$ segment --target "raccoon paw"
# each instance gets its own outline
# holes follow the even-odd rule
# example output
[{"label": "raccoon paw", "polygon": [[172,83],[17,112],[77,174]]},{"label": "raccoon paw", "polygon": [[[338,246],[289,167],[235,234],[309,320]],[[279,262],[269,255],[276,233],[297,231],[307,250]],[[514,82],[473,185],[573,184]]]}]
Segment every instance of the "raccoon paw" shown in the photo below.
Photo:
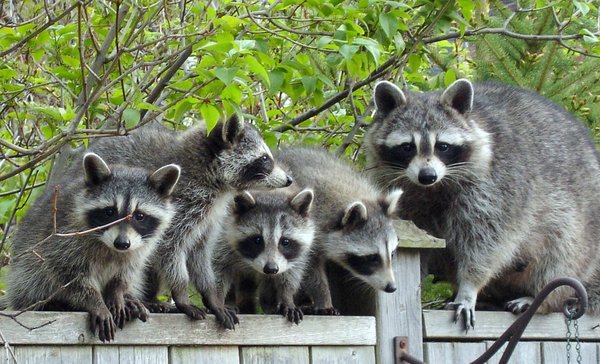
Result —
[{"label": "raccoon paw", "polygon": [[340,313],[337,309],[333,307],[329,307],[319,308],[312,306],[302,306],[302,310],[304,314],[311,315],[321,315],[338,316],[341,314]]},{"label": "raccoon paw", "polygon": [[505,309],[515,314],[523,313],[524,312],[530,307],[532,302],[533,302],[533,297],[526,296],[514,300],[508,301],[505,306]]},{"label": "raccoon paw", "polygon": [[298,307],[292,306],[294,305],[289,305],[282,303],[280,303],[278,309],[278,313],[285,317],[287,317],[288,321],[298,324],[303,320],[303,311]]},{"label": "raccoon paw", "polygon": [[123,329],[128,314],[126,309],[125,300],[121,297],[113,297],[112,299],[108,299],[105,301],[108,308],[111,314],[115,324],[117,326],[121,329]]},{"label": "raccoon paw", "polygon": [[239,324],[239,320],[234,309],[227,307],[221,308],[210,310],[215,316],[218,322],[226,329],[235,330],[235,324]]},{"label": "raccoon paw", "polygon": [[89,312],[90,316],[90,329],[95,335],[97,331],[99,340],[103,342],[109,342],[114,340],[116,329],[116,325],[113,316],[107,307],[99,307],[101,308],[94,309]]},{"label": "raccoon paw", "polygon": [[462,301],[451,302],[446,305],[446,309],[455,310],[454,322],[456,323],[460,321],[462,316],[462,321],[464,325],[465,331],[467,334],[470,329],[475,327],[475,302],[471,302],[466,300]]},{"label": "raccoon paw", "polygon": [[181,312],[185,314],[190,318],[194,320],[198,320],[205,319],[207,314],[206,310],[198,307],[191,304],[186,304],[176,303],[176,306],[180,311]]},{"label": "raccoon paw", "polygon": [[150,313],[180,313],[180,312],[174,304],[168,302],[164,302],[160,301],[156,300],[158,301],[145,301],[143,302],[144,306],[148,309]]},{"label": "raccoon paw", "polygon": [[144,305],[141,301],[131,296],[125,296],[125,313],[126,321],[131,321],[137,319],[143,322],[147,321],[149,315],[149,311]]}]

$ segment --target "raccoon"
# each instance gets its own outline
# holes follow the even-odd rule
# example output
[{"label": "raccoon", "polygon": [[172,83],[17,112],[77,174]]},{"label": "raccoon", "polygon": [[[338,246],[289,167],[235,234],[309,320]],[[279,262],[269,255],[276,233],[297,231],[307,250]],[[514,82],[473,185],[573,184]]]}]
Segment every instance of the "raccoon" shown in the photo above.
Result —
[{"label": "raccoon", "polygon": [[[589,290],[591,308],[597,309],[600,297],[600,158],[587,130],[567,112],[547,99],[530,91],[490,82],[472,85],[468,80],[459,79],[442,92],[415,93],[402,91],[392,83],[384,81],[377,84],[374,91],[374,101],[377,109],[364,141],[369,169],[382,186],[404,189],[398,212],[400,217],[411,220],[434,236],[446,239],[447,249],[433,257],[432,262],[443,262],[442,270],[455,279],[459,289],[450,308],[456,308],[456,320],[463,319],[467,330],[475,325],[475,306],[479,293],[486,288],[512,295],[506,307],[513,312],[524,311],[543,286],[556,277],[571,276],[581,279]],[[563,289],[553,293],[540,308],[542,312],[560,310],[571,289]]]},{"label": "raccoon", "polygon": [[220,279],[224,295],[234,282],[237,292],[235,296],[241,300],[236,303],[241,313],[257,313],[256,293],[251,290],[258,284],[259,291],[268,285],[270,289],[274,289],[276,297],[274,308],[262,306],[269,313],[276,311],[297,324],[303,319],[302,311],[294,305],[294,296],[298,290],[309,258],[315,231],[315,227],[310,215],[313,198],[313,191],[309,189],[298,191],[291,187],[283,190],[269,191],[245,191],[234,198],[223,236],[224,243],[218,247],[215,256],[215,268]]},{"label": "raccoon", "polygon": [[176,163],[182,167],[181,180],[173,196],[176,212],[171,225],[164,235],[151,259],[152,272],[148,275],[150,279],[147,289],[146,302],[152,311],[168,310],[169,306],[158,302],[156,296],[160,287],[165,287],[170,291],[177,309],[193,319],[204,319],[206,311],[193,305],[188,295],[188,286],[190,282],[201,295],[205,305],[225,328],[233,329],[238,320],[234,311],[225,309],[218,297],[216,280],[212,266],[212,254],[229,203],[236,191],[253,188],[276,188],[289,186],[293,181],[274,161],[271,153],[257,129],[233,116],[227,121],[218,123],[209,134],[203,124],[182,132],[175,132],[159,125],[148,125],[126,136],[101,139],[90,146],[90,150],[100,153],[111,162],[118,162],[132,166],[154,167],[168,163]]},{"label": "raccoon", "polygon": [[392,266],[392,255],[397,247],[398,240],[391,218],[402,191],[398,190],[387,194],[381,193],[368,179],[355,171],[352,167],[323,150],[314,148],[293,147],[276,152],[276,159],[292,176],[300,188],[311,186],[315,193],[312,214],[316,224],[316,232],[311,263],[302,285],[302,291],[312,299],[312,306],[308,312],[315,314],[338,314],[337,309],[333,307],[326,270],[326,262],[332,261],[374,288],[387,292],[394,292],[396,288]]},{"label": "raccoon", "polygon": [[9,275],[6,300],[9,306],[16,310],[81,310],[89,312],[91,329],[103,341],[110,341],[114,339],[116,327],[123,328],[124,322],[135,317],[146,320],[148,312],[139,300],[143,269],[162,234],[168,226],[174,213],[170,197],[179,177],[180,169],[177,165],[167,165],[150,174],[142,169],[114,165],[110,167],[96,154],[90,153],[83,157],[83,178],[80,174],[66,177],[53,188],[49,188],[29,209],[12,241],[13,258]]}]

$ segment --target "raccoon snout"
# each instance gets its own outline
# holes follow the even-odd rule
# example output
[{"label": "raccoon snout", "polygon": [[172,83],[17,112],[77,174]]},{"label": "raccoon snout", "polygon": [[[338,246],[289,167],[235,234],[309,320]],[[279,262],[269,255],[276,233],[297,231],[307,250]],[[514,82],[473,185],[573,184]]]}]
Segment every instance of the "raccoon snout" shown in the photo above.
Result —
[{"label": "raccoon snout", "polygon": [[290,186],[293,182],[293,178],[291,176],[287,175],[286,180],[286,182],[285,187],[286,187]]},{"label": "raccoon snout", "polygon": [[263,272],[266,274],[274,274],[278,273],[279,269],[277,264],[273,263],[267,263],[263,268]]},{"label": "raccoon snout", "polygon": [[395,284],[393,283],[388,283],[384,289],[385,292],[390,293],[394,292],[397,289]]},{"label": "raccoon snout", "polygon": [[114,247],[119,250],[126,250],[130,247],[130,243],[129,240],[123,237],[117,237],[114,242]]},{"label": "raccoon snout", "polygon": [[437,181],[437,175],[436,171],[432,168],[424,168],[419,171],[418,180],[421,184],[426,185],[430,185]]}]

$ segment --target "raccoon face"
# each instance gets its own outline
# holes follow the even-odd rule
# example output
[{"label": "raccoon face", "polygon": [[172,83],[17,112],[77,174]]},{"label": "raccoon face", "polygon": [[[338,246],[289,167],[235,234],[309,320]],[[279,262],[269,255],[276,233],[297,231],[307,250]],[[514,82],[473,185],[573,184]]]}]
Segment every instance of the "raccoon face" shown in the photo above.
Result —
[{"label": "raccoon face", "polygon": [[387,292],[394,292],[396,287],[392,264],[392,257],[398,245],[398,239],[391,218],[395,211],[401,192],[396,191],[375,204],[368,204],[358,201],[351,204],[347,207],[338,224],[329,235],[328,242],[330,246],[330,258],[348,270],[355,276],[375,288]]},{"label": "raccoon face", "polygon": [[491,158],[491,136],[483,130],[473,121],[468,119],[473,104],[473,87],[467,80],[458,80],[441,94],[409,94],[409,99],[397,86],[385,81],[377,84],[374,97],[377,108],[375,119],[368,132],[366,145],[370,168],[374,168],[374,175],[384,182],[404,186],[410,184],[423,187],[435,186],[442,181],[458,182],[468,178],[479,170],[488,168]]},{"label": "raccoon face", "polygon": [[306,189],[290,197],[287,192],[279,191],[264,192],[257,191],[252,193],[244,192],[234,198],[233,214],[236,220],[230,228],[227,239],[235,251],[247,265],[257,272],[265,275],[281,274],[306,261],[314,236],[314,226],[309,216],[313,198],[313,191]]},{"label": "raccoon face", "polygon": [[[132,251],[156,242],[160,237],[169,224],[174,212],[170,202],[170,196],[180,175],[180,168],[175,165],[168,165],[161,168],[150,175],[141,169],[113,165],[112,170],[97,154],[89,153],[84,158],[84,177],[86,189],[84,196],[79,198],[78,206],[83,206],[84,210],[80,214],[85,217],[83,222],[93,234],[109,248],[118,252]],[[115,223],[118,219],[123,221]]]},{"label": "raccoon face", "polygon": [[218,154],[223,178],[228,184],[238,189],[277,188],[289,186],[292,182],[292,178],[275,163],[271,152],[257,129],[250,125],[242,123],[235,115],[223,124],[221,129],[211,132],[211,139],[218,138],[222,147]]}]

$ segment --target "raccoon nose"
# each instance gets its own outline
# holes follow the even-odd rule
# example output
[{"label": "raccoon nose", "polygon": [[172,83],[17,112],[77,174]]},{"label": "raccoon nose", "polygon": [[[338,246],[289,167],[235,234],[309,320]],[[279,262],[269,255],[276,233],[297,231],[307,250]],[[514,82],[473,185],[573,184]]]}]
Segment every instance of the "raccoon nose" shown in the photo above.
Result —
[{"label": "raccoon nose", "polygon": [[130,243],[129,240],[123,237],[117,237],[114,242],[114,247],[119,250],[126,250],[130,247]]},{"label": "raccoon nose", "polygon": [[392,292],[396,291],[396,287],[394,283],[388,283],[384,289],[384,291],[388,293],[392,293]]},{"label": "raccoon nose", "polygon": [[276,263],[268,263],[264,266],[263,271],[266,274],[275,274],[277,273],[279,269]]},{"label": "raccoon nose", "polygon": [[424,185],[430,185],[434,183],[437,179],[437,175],[434,169],[430,168],[426,168],[421,170],[420,171],[418,177],[419,182]]},{"label": "raccoon nose", "polygon": [[293,181],[292,177],[288,175],[286,179],[286,183],[285,185],[286,187],[291,185],[293,182]]}]

